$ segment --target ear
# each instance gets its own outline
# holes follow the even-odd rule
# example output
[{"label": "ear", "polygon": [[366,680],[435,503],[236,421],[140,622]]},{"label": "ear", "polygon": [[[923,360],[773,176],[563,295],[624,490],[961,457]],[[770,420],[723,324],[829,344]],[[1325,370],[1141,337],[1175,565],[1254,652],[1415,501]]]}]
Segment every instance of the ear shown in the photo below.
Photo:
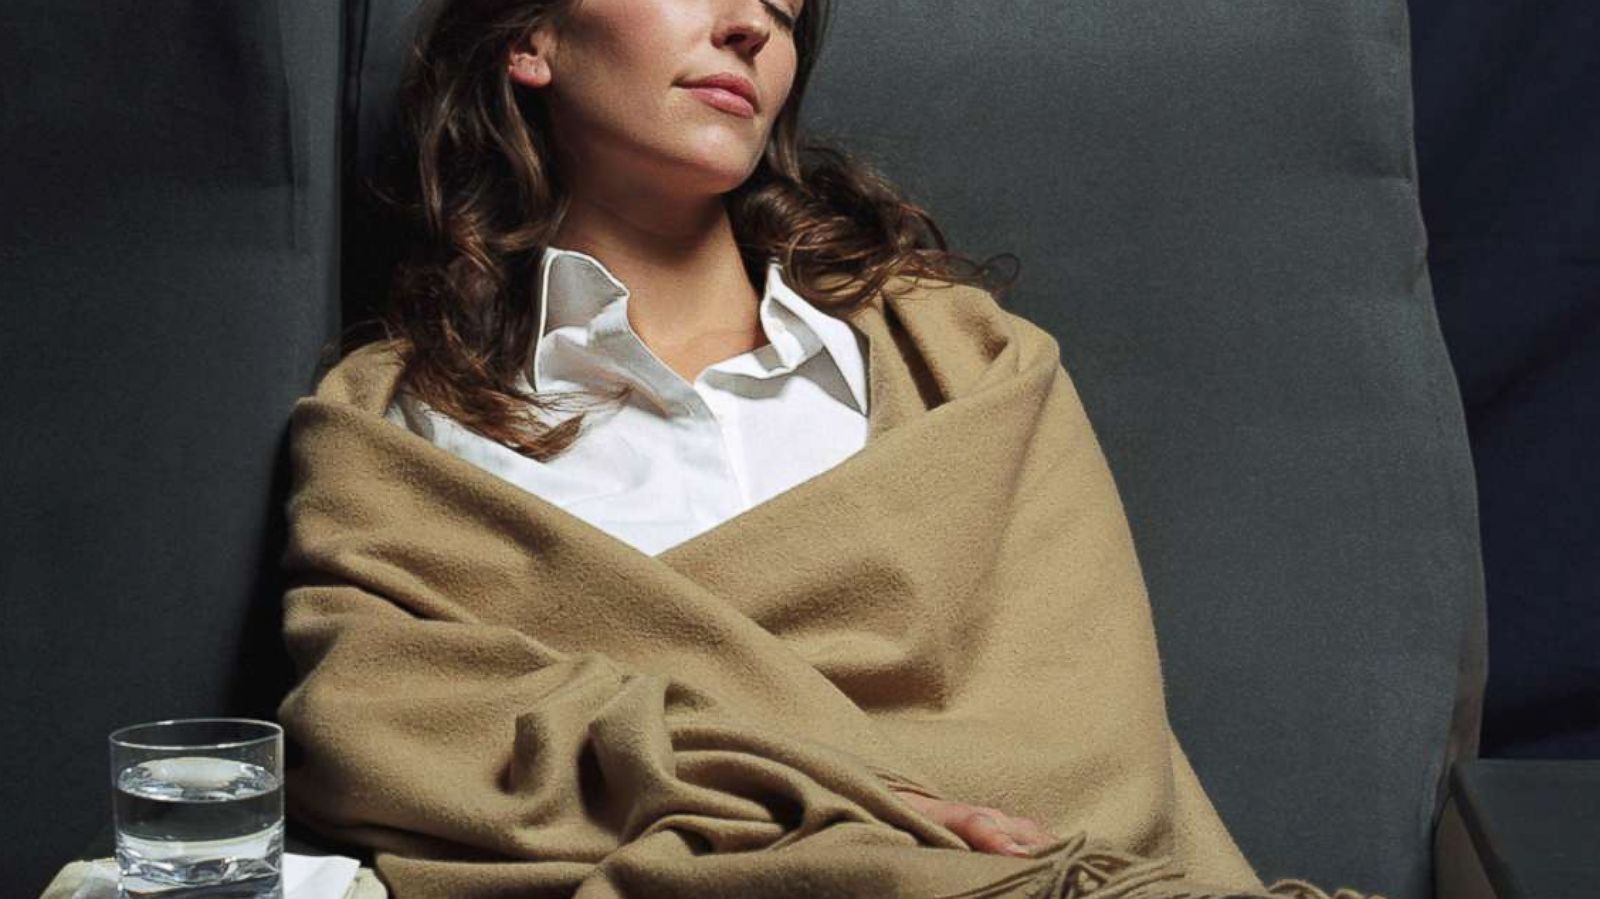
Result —
[{"label": "ear", "polygon": [[514,83],[531,88],[543,88],[551,82],[553,74],[550,63],[550,38],[545,28],[539,28],[512,47],[507,59],[508,73]]}]

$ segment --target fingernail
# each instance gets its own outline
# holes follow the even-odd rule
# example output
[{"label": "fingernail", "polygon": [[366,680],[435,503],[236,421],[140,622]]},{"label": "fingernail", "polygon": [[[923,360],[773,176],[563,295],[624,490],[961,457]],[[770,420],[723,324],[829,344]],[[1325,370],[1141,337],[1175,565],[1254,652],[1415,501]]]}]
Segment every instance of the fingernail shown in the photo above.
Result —
[{"label": "fingernail", "polygon": [[1007,851],[1015,855],[1024,856],[1029,854],[1027,849],[1013,839],[1008,839],[1004,845]]}]

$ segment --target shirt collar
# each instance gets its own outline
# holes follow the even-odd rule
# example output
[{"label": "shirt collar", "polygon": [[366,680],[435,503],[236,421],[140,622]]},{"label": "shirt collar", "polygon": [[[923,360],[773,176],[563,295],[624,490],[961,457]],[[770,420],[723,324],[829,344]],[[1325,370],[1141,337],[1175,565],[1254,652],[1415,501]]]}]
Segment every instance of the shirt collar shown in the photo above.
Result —
[{"label": "shirt collar", "polygon": [[[538,391],[537,360],[546,336],[560,327],[583,325],[594,339],[598,330],[610,329],[625,321],[626,302],[631,292],[604,264],[588,253],[547,245],[541,259],[539,278],[540,328],[526,372],[531,386]],[[780,260],[769,257],[759,319],[772,346],[786,368],[794,368],[819,350],[828,351],[847,383],[859,410],[866,414],[867,392],[861,348],[850,325],[813,305],[786,283]]]}]

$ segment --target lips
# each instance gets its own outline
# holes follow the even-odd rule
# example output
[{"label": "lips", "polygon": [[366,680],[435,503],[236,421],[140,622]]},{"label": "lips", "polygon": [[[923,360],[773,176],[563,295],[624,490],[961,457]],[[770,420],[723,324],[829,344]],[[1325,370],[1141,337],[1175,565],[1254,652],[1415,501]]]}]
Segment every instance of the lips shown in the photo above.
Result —
[{"label": "lips", "polygon": [[753,117],[759,108],[758,92],[753,82],[746,78],[729,72],[725,72],[684,82],[682,86],[708,104],[728,112],[746,117]]}]

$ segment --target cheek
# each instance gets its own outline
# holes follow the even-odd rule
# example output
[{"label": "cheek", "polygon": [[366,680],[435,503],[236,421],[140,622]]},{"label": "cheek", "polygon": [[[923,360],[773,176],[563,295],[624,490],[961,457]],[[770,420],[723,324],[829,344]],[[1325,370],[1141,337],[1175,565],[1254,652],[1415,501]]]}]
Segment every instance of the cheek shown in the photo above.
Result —
[{"label": "cheek", "polygon": [[[794,84],[795,71],[792,67],[782,76],[774,79],[775,83],[771,86],[769,96],[782,99],[786,103]],[[776,118],[776,111],[782,106],[777,104],[774,108],[773,118]]]},{"label": "cheek", "polygon": [[677,69],[673,67],[682,54],[673,44],[672,16],[667,14],[671,4],[658,0],[591,0],[584,6],[587,14],[573,24],[563,40],[568,49],[568,77],[575,88],[574,99],[616,108],[623,107],[635,109],[657,103],[670,87]]},{"label": "cheek", "polygon": [[674,0],[624,0],[606,4],[606,10],[593,20],[591,43],[595,48],[601,64],[610,64],[617,80],[663,88],[669,86],[685,54],[691,36],[684,3]]},{"label": "cheek", "polygon": [[763,90],[766,96],[786,99],[792,90],[798,67],[797,52],[792,43],[787,43],[781,47],[776,45],[768,46],[773,55],[765,61],[767,68]]}]

